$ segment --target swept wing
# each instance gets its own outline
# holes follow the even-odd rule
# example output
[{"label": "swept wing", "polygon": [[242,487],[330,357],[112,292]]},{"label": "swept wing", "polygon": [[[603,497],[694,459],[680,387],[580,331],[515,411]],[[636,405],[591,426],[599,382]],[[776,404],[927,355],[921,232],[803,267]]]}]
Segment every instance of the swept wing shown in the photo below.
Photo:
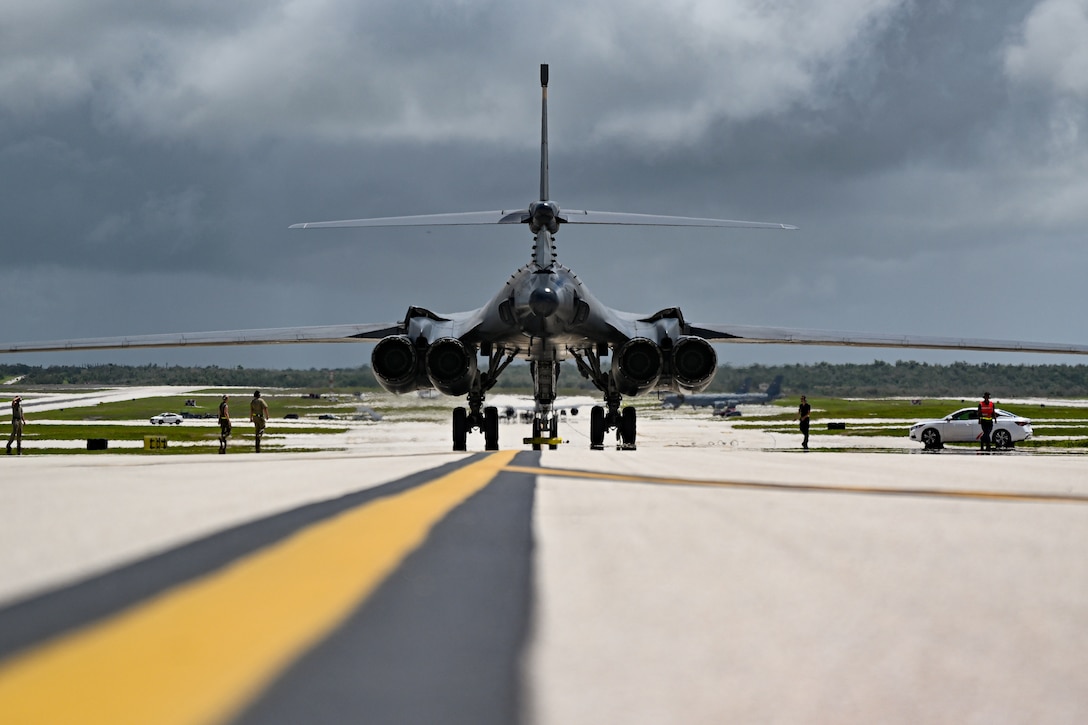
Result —
[{"label": "swept wing", "polygon": [[202,346],[326,343],[374,342],[398,331],[398,325],[389,323],[355,324],[252,329],[183,333],[174,333],[10,343],[0,344],[0,353],[19,353],[88,350],[195,347]]},{"label": "swept wing", "polygon": [[833,346],[995,351],[1065,354],[1088,354],[1088,346],[1062,343],[1038,342],[979,338],[902,335],[870,332],[823,330],[726,324],[708,324],[692,323],[690,333],[716,343],[742,343],[789,344]]}]

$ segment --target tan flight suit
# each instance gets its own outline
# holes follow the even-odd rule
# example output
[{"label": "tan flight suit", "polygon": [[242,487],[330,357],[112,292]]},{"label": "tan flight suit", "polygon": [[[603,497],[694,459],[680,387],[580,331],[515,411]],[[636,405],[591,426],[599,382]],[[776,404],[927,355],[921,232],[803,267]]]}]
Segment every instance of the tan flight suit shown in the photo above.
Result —
[{"label": "tan flight suit", "polygon": [[251,411],[250,417],[255,426],[255,443],[256,451],[260,452],[261,439],[265,430],[268,416],[268,407],[266,402],[260,397],[254,397],[251,401],[250,405]]},{"label": "tan flight suit", "polygon": [[17,446],[17,454],[21,455],[21,446],[23,427],[25,423],[25,419],[22,412],[20,400],[13,400],[11,404],[12,406],[12,431],[7,442],[6,453],[10,455],[11,451],[12,442],[16,442]]}]

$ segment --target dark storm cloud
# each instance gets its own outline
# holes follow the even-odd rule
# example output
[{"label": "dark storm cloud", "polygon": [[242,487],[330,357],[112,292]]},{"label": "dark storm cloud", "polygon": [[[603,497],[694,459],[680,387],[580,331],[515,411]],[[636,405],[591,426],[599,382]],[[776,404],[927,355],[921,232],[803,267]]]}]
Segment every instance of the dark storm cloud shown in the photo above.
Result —
[{"label": "dark storm cloud", "polygon": [[[5,322],[5,340],[398,319],[410,303],[447,311],[477,307],[529,256],[529,235],[494,229],[308,233],[285,228],[297,221],[521,207],[537,196],[539,112],[537,63],[551,62],[552,194],[564,207],[784,221],[803,227],[794,233],[567,229],[558,236],[560,255],[608,304],[641,312],[678,304],[692,320],[1084,342],[1088,325],[1061,313],[1078,304],[1088,192],[1083,134],[1088,86],[1082,38],[1088,24],[1082,0],[931,2],[853,0],[830,4],[701,0],[673,8],[646,1],[532,4],[500,2],[151,3],[53,1],[0,8],[0,162],[5,176],[0,303],[38,306]],[[298,364],[299,355],[269,351],[199,351],[202,359]],[[731,359],[772,354],[783,360],[838,359],[841,351],[730,350]],[[984,298],[967,292],[987,278],[1015,293]],[[339,351],[305,353],[318,366],[345,359]],[[884,358],[934,359],[911,351],[891,351]]]}]

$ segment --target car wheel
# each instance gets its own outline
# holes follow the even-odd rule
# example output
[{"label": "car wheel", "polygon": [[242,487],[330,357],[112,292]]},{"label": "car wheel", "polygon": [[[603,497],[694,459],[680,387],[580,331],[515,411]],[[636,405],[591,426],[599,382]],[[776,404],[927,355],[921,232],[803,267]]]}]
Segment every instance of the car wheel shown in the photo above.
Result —
[{"label": "car wheel", "polygon": [[937,449],[941,447],[941,437],[939,432],[933,428],[927,428],[922,433],[920,437],[926,449]]},{"label": "car wheel", "polygon": [[1012,436],[1007,430],[999,429],[992,432],[992,444],[998,448],[1012,448],[1013,446]]}]

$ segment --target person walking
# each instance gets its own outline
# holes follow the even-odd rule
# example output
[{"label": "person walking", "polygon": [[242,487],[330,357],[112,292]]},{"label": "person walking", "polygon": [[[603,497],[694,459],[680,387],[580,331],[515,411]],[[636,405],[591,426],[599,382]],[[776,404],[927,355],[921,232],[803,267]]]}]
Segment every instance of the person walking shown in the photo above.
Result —
[{"label": "person walking", "polygon": [[262,437],[265,430],[269,413],[267,403],[261,397],[260,391],[256,390],[250,404],[250,420],[255,424],[255,446],[256,452],[260,452],[261,442]]},{"label": "person walking", "polygon": [[800,398],[800,404],[798,410],[798,416],[800,431],[803,435],[802,448],[808,451],[810,417],[811,407],[807,402],[807,397],[803,394]]},{"label": "person walking", "polygon": [[229,413],[228,400],[228,395],[223,395],[221,403],[219,405],[218,419],[220,427],[220,435],[219,439],[220,445],[219,454],[225,454],[227,449],[227,443],[232,431],[232,427]]},{"label": "person walking", "polygon": [[21,446],[23,427],[26,422],[22,411],[21,402],[21,397],[17,395],[11,400],[12,414],[12,431],[7,442],[6,452],[9,456],[12,452],[12,443],[16,441],[17,447],[17,454],[21,456]]},{"label": "person walking", "polygon": [[983,399],[978,406],[978,419],[982,429],[980,440],[980,451],[991,451],[992,432],[995,418],[995,404],[991,401],[989,392],[984,392]]}]

